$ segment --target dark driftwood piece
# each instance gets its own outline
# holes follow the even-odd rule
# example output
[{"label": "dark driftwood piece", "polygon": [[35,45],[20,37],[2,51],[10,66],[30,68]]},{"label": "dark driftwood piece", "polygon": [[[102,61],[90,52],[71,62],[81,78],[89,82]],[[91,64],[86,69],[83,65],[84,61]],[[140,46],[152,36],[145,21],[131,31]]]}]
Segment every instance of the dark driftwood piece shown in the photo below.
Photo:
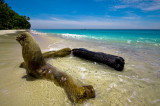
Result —
[{"label": "dark driftwood piece", "polygon": [[72,51],[73,55],[79,57],[93,61],[103,63],[115,69],[115,70],[122,71],[124,67],[125,61],[122,57],[112,55],[100,52],[96,52],[90,51],[86,49],[82,48],[77,48],[79,49],[73,49]]},{"label": "dark driftwood piece", "polygon": [[56,68],[52,66],[49,64],[47,64],[43,57],[40,49],[34,38],[27,32],[26,32],[17,36],[16,40],[21,44],[22,48],[22,53],[24,61],[26,66],[26,70],[28,74],[36,78],[44,78],[52,80],[55,84],[60,86],[60,87],[64,88],[65,91],[68,97],[72,103],[81,103],[85,100],[96,97],[95,96],[95,92],[92,86],[91,85],[85,86],[80,85],[75,83],[72,79],[73,78],[69,77],[66,73],[60,71]]},{"label": "dark driftwood piece", "polygon": [[[65,48],[61,49],[57,51],[49,51],[42,54],[44,58],[44,59],[53,58],[59,57],[63,57],[67,56],[71,54],[71,49],[69,48]],[[26,68],[25,64],[26,63],[22,62],[19,67],[22,68]]]}]

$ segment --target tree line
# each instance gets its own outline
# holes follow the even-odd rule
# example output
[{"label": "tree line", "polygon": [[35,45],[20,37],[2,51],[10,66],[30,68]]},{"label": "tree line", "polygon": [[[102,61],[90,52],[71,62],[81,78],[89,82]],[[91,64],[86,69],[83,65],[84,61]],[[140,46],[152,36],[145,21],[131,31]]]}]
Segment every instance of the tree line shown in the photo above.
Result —
[{"label": "tree line", "polygon": [[9,7],[7,3],[6,4],[4,0],[0,0],[0,30],[5,29],[30,29],[31,25],[28,21],[29,19],[30,21],[30,18],[25,16],[21,16],[17,13],[10,8],[12,7]]}]

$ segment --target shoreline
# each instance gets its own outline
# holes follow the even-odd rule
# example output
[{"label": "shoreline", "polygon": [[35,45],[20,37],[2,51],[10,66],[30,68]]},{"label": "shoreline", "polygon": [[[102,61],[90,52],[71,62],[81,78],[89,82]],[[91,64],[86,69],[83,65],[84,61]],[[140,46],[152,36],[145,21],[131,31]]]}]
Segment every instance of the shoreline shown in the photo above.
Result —
[{"label": "shoreline", "polygon": [[[153,47],[149,45],[133,45],[135,44],[126,45],[126,43],[120,43],[120,42],[114,45],[113,44],[115,43],[109,43],[97,42],[93,41],[89,42],[88,40],[70,39],[65,38],[57,36],[54,36],[54,34],[50,35],[50,34],[43,33],[39,33],[40,35],[41,36],[45,38],[47,37],[50,41],[52,39],[57,39],[57,41],[56,42],[52,42],[48,45],[48,49],[47,49],[43,51],[50,50],[56,50],[69,47],[69,48],[73,49],[74,48],[86,48],[86,49],[95,51],[99,52],[103,52],[109,54],[120,56],[124,58],[126,63],[124,71],[130,70],[127,65],[129,65],[129,67],[133,67],[132,68],[136,66],[135,64],[139,65],[138,64],[138,63],[140,64],[150,72],[155,68],[152,67],[155,67],[157,71],[158,69],[158,64],[157,64],[159,60],[155,58],[157,58],[160,57],[159,53],[160,51],[159,47]],[[132,71],[130,73],[128,72],[126,73],[130,76],[132,75]],[[148,69],[153,69],[149,71],[146,67],[146,66],[150,68]],[[147,77],[146,75],[141,78],[146,77]],[[138,70],[139,67],[135,68]],[[134,62],[138,61],[137,62],[137,63]],[[137,70],[136,74],[138,72]],[[148,82],[147,79],[146,82]],[[135,70],[134,68],[133,70]],[[133,73],[135,73],[134,71]]]},{"label": "shoreline", "polygon": [[[72,30],[64,30],[58,29],[60,30],[53,29],[53,31],[51,30],[40,29],[38,30],[31,30],[35,32],[35,33],[42,34],[43,34],[55,37],[55,36],[60,38],[67,39],[78,40],[91,42],[95,43],[99,42],[103,42],[105,44],[106,42],[114,44],[116,44],[120,43],[126,45],[138,45],[154,47],[160,47],[160,40],[158,36],[157,38],[152,35],[155,33],[148,32],[151,33],[145,36],[149,36],[147,37],[145,37],[142,31],[144,31],[142,30],[137,30],[142,32],[135,33],[137,32],[134,32],[132,35],[131,31],[129,31],[128,36],[135,36],[139,33],[140,34],[142,33],[142,38],[141,36],[133,38],[131,37],[127,37],[125,34],[127,33],[123,32],[124,33],[126,33],[123,35],[117,36],[117,29],[116,31],[115,29],[116,33],[113,33],[114,36],[112,37],[112,31],[111,33],[109,32],[113,30],[107,30],[109,31],[104,30],[104,32],[100,30],[102,32],[100,32],[99,31],[100,35],[97,35],[98,32],[91,31],[85,31],[78,29],[72,32]],[[151,35],[153,38],[150,40],[149,41],[150,35],[151,34]],[[107,34],[104,36],[103,34]],[[144,33],[147,34],[147,32]],[[108,33],[108,38],[107,36]],[[124,31],[126,31],[125,29]],[[121,33],[120,31],[119,33]]]},{"label": "shoreline", "polygon": [[[51,37],[51,39],[57,38],[61,41],[56,43],[58,44],[51,44],[51,46],[49,47],[59,49],[61,48],[57,45],[63,45],[60,47],[80,48],[86,48],[90,50],[104,52],[110,54],[116,55],[124,57],[126,62],[124,71],[122,73],[116,72],[113,70],[109,68],[111,71],[107,71],[106,67],[103,65],[97,66],[99,67],[98,69],[96,65],[94,68],[96,69],[92,69],[91,67],[91,70],[95,70],[93,75],[98,72],[96,70],[104,70],[106,70],[99,73],[103,74],[107,72],[109,75],[108,77],[112,76],[111,78],[113,78],[115,80],[113,76],[115,75],[117,75],[119,80],[118,82],[112,82],[110,86],[117,88],[116,86],[120,84],[117,83],[123,83],[123,80],[126,84],[127,83],[130,85],[132,81],[132,88],[133,88],[134,85],[138,86],[144,86],[149,89],[148,86],[149,88],[148,84],[157,83],[158,85],[159,81],[160,74],[158,70],[159,65],[158,64],[159,60],[155,58],[157,58],[160,57],[158,53],[159,51],[159,47],[148,45],[140,45],[129,44],[127,48],[127,46],[126,43],[122,45],[118,45],[119,43],[115,44],[117,45],[112,45],[115,43],[107,43],[108,45],[105,43],[97,42],[90,42],[77,39],[69,39],[46,34],[47,35]],[[81,78],[74,74],[72,73],[78,73],[73,70],[77,68],[73,68],[71,74],[69,73],[71,76],[72,74],[76,76],[77,77],[73,77],[78,80],[79,79],[83,82],[86,83],[89,81],[90,82],[86,77],[89,77],[89,73],[85,74],[83,73],[87,73],[85,71],[80,74]],[[57,63],[56,62],[55,60],[51,60],[50,64],[51,63],[55,63],[53,64],[58,67],[63,70],[65,70],[59,66],[60,63],[64,64],[62,61]],[[77,69],[78,70],[85,70],[85,68],[81,67],[83,68]],[[133,90],[130,91],[134,90],[132,95],[135,95],[135,89],[131,89]],[[156,90],[149,94],[152,95],[153,92],[159,92]],[[92,63],[91,61],[91,64],[100,65],[97,63]],[[137,91],[136,89],[136,93],[140,94],[141,93]],[[88,67],[83,64],[79,66],[83,66]],[[132,102],[131,98],[128,98],[129,103],[131,99]],[[111,87],[107,88],[107,89],[111,89],[113,87],[109,88]],[[152,87],[155,88],[155,89],[160,87]],[[148,74],[150,73],[154,73],[154,75],[152,74]],[[72,56],[68,58],[73,58]],[[125,80],[128,80],[126,83]],[[145,102],[141,103],[143,104],[144,103],[145,105]],[[85,78],[87,81],[85,82]],[[137,81],[139,84],[137,85]],[[126,89],[125,86],[124,89]],[[157,100],[159,100],[158,97]],[[100,68],[103,67],[102,69]],[[140,95],[138,96],[141,97]],[[158,103],[160,102],[155,102]],[[157,82],[158,80],[158,84]]]}]

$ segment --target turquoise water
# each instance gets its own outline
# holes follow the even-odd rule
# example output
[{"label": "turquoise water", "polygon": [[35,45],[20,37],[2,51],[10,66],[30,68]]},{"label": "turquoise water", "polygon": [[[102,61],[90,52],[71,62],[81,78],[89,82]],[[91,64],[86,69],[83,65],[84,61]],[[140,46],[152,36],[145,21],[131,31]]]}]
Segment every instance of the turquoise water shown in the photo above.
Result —
[{"label": "turquoise water", "polygon": [[[83,106],[89,105],[100,106],[108,106],[112,105],[127,106],[140,106],[144,105],[149,106],[160,106],[160,45],[160,30],[52,30],[41,30],[31,31],[32,36],[40,36],[48,38],[52,40],[47,47],[43,51],[57,50],[68,47],[72,49],[75,48],[85,48],[89,50],[110,54],[123,57],[125,60],[125,64],[123,72],[118,72],[102,64],[97,63],[78,58],[72,55],[62,58],[53,59],[48,61],[48,62],[66,73],[71,76],[78,81],[79,80],[85,84],[89,84],[94,86],[96,93],[96,98],[87,101]],[[53,96],[57,104],[62,102],[60,101],[64,101],[67,103],[63,98],[58,98],[59,102],[56,101],[58,97],[64,97],[64,94],[58,94],[56,95],[53,93],[54,96],[51,95],[51,101]],[[53,87],[47,87],[54,92],[59,93],[55,91]],[[46,42],[40,42],[44,45]],[[40,101],[47,100],[48,99],[44,99]],[[44,91],[49,91],[48,89]]]},{"label": "turquoise water", "polygon": [[69,29],[36,29],[36,31],[46,33],[50,33],[69,38],[82,39],[91,39],[107,41],[125,42],[128,43],[144,43],[151,44],[156,46],[160,46],[160,30],[113,30],[95,29],[73,29],[75,30]]}]

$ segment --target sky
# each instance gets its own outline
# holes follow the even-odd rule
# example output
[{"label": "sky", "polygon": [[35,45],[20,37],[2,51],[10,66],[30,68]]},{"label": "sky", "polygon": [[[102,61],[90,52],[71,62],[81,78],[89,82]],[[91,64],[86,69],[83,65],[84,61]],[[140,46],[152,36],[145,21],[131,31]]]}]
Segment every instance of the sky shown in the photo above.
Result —
[{"label": "sky", "polygon": [[31,28],[34,29],[160,29],[160,0],[5,0],[14,11],[21,15],[25,15],[30,17]]}]

